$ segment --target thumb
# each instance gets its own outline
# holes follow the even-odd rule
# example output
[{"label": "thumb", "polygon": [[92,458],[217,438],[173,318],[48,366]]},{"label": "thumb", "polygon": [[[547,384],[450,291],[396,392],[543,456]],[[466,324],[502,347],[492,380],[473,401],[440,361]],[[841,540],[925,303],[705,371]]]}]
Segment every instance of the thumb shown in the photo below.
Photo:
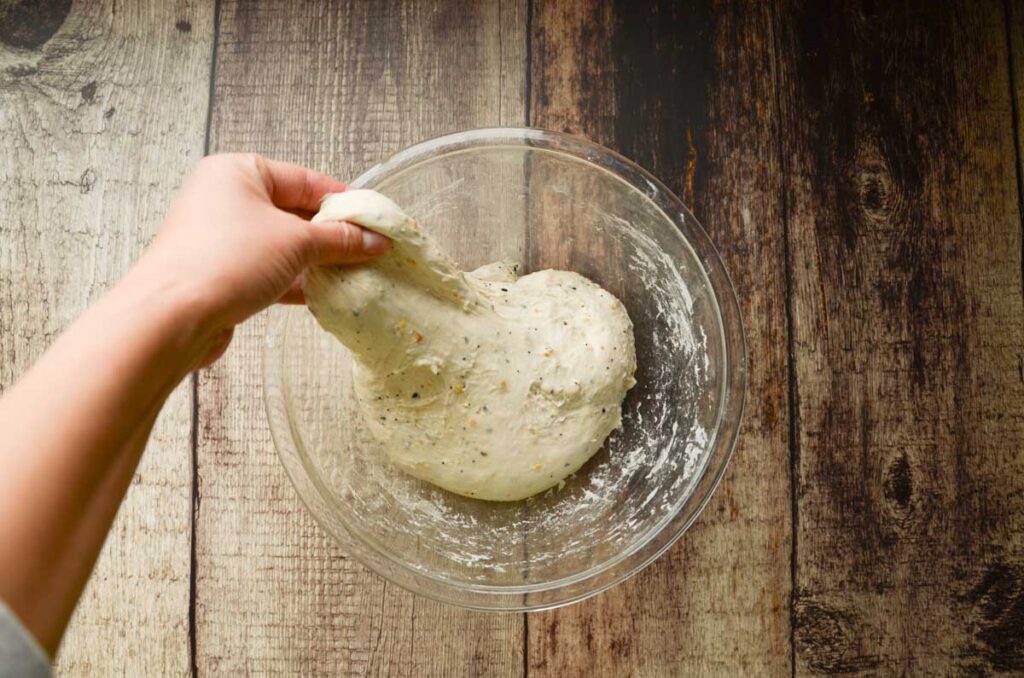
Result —
[{"label": "thumb", "polygon": [[391,240],[384,236],[345,221],[308,222],[313,244],[313,264],[334,265],[358,263],[372,259],[391,248]]}]

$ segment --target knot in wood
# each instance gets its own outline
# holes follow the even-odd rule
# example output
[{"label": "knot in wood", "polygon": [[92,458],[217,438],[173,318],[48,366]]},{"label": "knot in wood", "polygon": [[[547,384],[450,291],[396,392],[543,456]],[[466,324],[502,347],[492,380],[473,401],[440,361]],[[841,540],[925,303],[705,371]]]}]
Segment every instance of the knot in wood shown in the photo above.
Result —
[{"label": "knot in wood", "polygon": [[889,465],[885,473],[882,488],[884,497],[890,510],[901,523],[913,512],[913,495],[914,491],[913,472],[907,456],[904,452],[896,457]]},{"label": "knot in wood", "polygon": [[956,601],[970,606],[964,613],[974,633],[973,637],[962,651],[966,669],[980,674],[1024,671],[1024,563],[998,560],[985,566],[976,584]]},{"label": "knot in wood", "polygon": [[14,48],[29,49],[37,49],[50,40],[63,24],[71,9],[71,0],[21,0],[7,5],[6,12],[0,7],[0,42]]},{"label": "knot in wood", "polygon": [[862,651],[858,620],[851,614],[827,604],[814,601],[797,601],[795,608],[795,639],[799,656],[816,672],[835,673],[853,673],[877,667],[880,662],[878,656],[866,654]]},{"label": "knot in wood", "polygon": [[878,225],[889,223],[900,210],[904,199],[902,193],[896,185],[886,164],[879,161],[872,161],[857,170],[855,178],[856,186],[857,206],[865,221]]}]

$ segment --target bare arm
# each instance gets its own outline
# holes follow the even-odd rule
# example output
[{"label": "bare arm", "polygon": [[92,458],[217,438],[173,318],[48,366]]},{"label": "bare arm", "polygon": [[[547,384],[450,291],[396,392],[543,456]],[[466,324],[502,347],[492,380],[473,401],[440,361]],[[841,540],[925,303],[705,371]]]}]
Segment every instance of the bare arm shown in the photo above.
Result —
[{"label": "bare arm", "polygon": [[55,651],[125,493],[160,408],[175,386],[191,371],[218,358],[228,346],[233,326],[274,301],[302,301],[295,279],[307,265],[318,263],[344,264],[362,261],[386,249],[387,242],[350,224],[311,224],[303,217],[316,210],[324,193],[345,190],[342,184],[315,172],[249,155],[229,155],[206,159],[186,182],[151,248],[119,284],[77,320],[0,400],[0,562],[0,595],[52,656]]}]

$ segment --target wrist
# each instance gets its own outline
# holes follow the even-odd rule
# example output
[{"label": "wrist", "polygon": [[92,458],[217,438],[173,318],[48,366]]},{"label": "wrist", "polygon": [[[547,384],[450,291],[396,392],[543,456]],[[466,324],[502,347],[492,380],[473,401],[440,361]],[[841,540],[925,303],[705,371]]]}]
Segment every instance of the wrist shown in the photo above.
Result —
[{"label": "wrist", "polygon": [[198,366],[204,353],[214,344],[218,335],[224,330],[217,322],[211,301],[201,286],[190,283],[184,275],[167,274],[167,267],[155,266],[143,257],[111,291],[111,300],[118,308],[135,318],[150,336],[150,340],[173,369],[177,378],[182,378]]}]

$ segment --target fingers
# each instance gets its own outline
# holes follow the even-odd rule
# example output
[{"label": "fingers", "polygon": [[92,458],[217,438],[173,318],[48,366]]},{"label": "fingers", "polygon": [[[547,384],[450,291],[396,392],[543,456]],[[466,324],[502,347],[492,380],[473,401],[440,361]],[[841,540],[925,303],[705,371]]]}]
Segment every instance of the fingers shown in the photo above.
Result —
[{"label": "fingers", "polygon": [[[346,185],[328,176],[307,168],[254,155],[253,159],[274,205],[302,219],[309,235],[312,253],[312,264],[333,265],[357,263],[368,260],[390,249],[391,241],[387,238],[347,222],[329,222],[313,223],[304,221],[319,210],[321,200],[327,193],[346,191]],[[298,299],[301,304],[301,294],[297,298],[290,290],[285,297]]]},{"label": "fingers", "polygon": [[336,265],[356,263],[366,261],[387,251],[391,246],[391,241],[384,236],[344,221],[326,221],[307,224],[313,245],[313,263],[323,265]]},{"label": "fingers", "polygon": [[287,212],[292,215],[297,216],[305,221],[310,221],[317,212],[301,209],[296,209],[284,209],[283,211]]},{"label": "fingers", "polygon": [[272,160],[255,155],[254,160],[273,203],[278,207],[290,211],[314,213],[319,210],[321,201],[324,195],[334,192],[341,192],[347,189],[345,184],[328,176],[310,169],[293,164]]}]

